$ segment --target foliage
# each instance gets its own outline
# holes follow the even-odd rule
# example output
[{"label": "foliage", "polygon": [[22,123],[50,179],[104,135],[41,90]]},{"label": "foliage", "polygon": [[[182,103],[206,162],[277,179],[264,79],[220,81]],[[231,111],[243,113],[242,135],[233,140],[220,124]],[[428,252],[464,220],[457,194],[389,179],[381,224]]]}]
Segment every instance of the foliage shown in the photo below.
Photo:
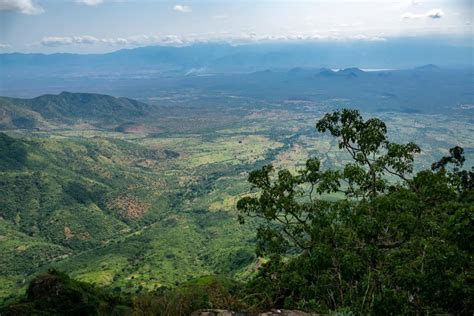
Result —
[{"label": "foliage", "polygon": [[130,307],[127,307],[131,304],[119,296],[113,295],[88,283],[79,282],[70,278],[65,274],[52,269],[49,272],[41,275],[32,280],[27,290],[26,297],[20,301],[3,308],[0,312],[4,315],[122,315],[129,314]]},{"label": "foliage", "polygon": [[[346,150],[354,160],[341,170],[322,170],[320,160],[309,158],[304,168],[293,174],[285,169],[275,174],[273,166],[266,166],[249,174],[249,181],[259,193],[239,199],[237,205],[242,223],[247,217],[256,217],[262,220],[257,233],[257,255],[270,258],[249,286],[249,291],[255,293],[254,304],[269,307],[301,308],[321,312],[350,310],[355,313],[395,314],[414,313],[472,313],[474,289],[472,283],[474,276],[472,271],[473,253],[472,233],[474,214],[472,173],[460,169],[464,161],[462,148],[453,148],[449,155],[433,165],[433,169],[413,173],[414,156],[421,150],[414,143],[400,144],[389,142],[386,137],[387,129],[384,123],[377,119],[364,120],[358,112],[353,110],[341,110],[324,116],[315,126],[321,132],[328,132],[338,139],[340,148]],[[326,198],[328,193],[344,192],[346,198],[334,201]],[[455,168],[449,172],[445,166],[454,162]]]},{"label": "foliage", "polygon": [[26,161],[27,157],[27,151],[24,144],[20,141],[14,139],[3,133],[0,133],[0,171],[5,171],[11,169],[21,169],[24,165]]},{"label": "foliage", "polygon": [[[212,212],[208,211],[209,204],[223,200],[223,196],[235,197],[246,185],[228,188],[235,178],[225,176],[241,172],[242,168],[230,169],[224,165],[197,167],[190,186],[177,183],[189,176],[188,170],[182,168],[179,154],[168,146],[162,149],[128,140],[121,133],[118,139],[104,137],[105,133],[95,131],[91,138],[73,136],[56,138],[54,133],[48,133],[43,137],[35,134],[30,137],[11,137],[0,133],[6,144],[2,149],[2,162],[6,168],[0,171],[0,305],[19,295],[34,275],[53,267],[69,273],[73,278],[103,286],[120,287],[124,293],[143,293],[159,287],[175,285],[203,275],[218,273],[232,276],[245,272],[254,259],[250,237],[253,229],[236,225],[233,215],[229,213],[235,198],[214,208]],[[15,152],[15,147],[24,149],[27,155],[20,166],[3,157],[22,158]],[[225,146],[242,147],[236,141],[226,141]],[[136,166],[143,160],[150,162],[150,166]],[[211,156],[213,149],[209,144],[205,154]],[[191,145],[196,148],[203,143],[195,142]]]},{"label": "foliage", "polygon": [[34,278],[30,283],[24,297],[0,309],[1,315],[142,315],[184,316],[189,315],[195,310],[211,308],[224,309],[234,309],[239,310],[245,306],[241,298],[242,284],[221,276],[205,276],[178,285],[172,288],[162,287],[154,291],[136,294],[122,293],[119,288],[99,288],[89,283],[76,281],[66,274],[53,269]]},{"label": "foliage", "polygon": [[209,276],[196,279],[178,286],[172,289],[160,289],[154,293],[137,296],[133,301],[133,315],[174,315],[178,316],[183,315],[190,315],[194,310],[212,308],[221,309],[238,309],[242,308],[242,302],[237,298],[242,287],[233,281],[217,276]]}]

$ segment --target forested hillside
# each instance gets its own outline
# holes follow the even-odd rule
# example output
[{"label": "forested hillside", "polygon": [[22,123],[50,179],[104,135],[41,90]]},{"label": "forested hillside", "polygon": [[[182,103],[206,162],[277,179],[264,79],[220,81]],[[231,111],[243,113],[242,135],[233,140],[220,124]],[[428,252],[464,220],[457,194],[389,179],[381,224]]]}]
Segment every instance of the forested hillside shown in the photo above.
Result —
[{"label": "forested hillside", "polygon": [[[3,296],[13,293],[15,287],[22,286],[24,278],[41,270],[44,265],[50,266],[55,261],[64,269],[78,273],[85,279],[103,284],[120,284],[124,286],[132,276],[133,288],[153,288],[162,284],[170,285],[176,281],[216,271],[234,272],[254,258],[249,250],[239,253],[240,245],[235,246],[236,253],[229,252],[232,248],[217,250],[220,244],[229,242],[239,231],[223,239],[207,242],[210,237],[225,232],[225,223],[233,220],[226,214],[206,214],[198,209],[193,213],[183,212],[181,197],[184,192],[173,175],[163,175],[163,168],[177,163],[178,153],[168,149],[151,149],[125,141],[103,138],[58,140],[41,138],[29,139],[16,139],[0,133],[0,151],[2,155],[0,191],[1,229],[2,242],[1,246],[2,286]],[[211,253],[204,257],[200,268],[189,266],[202,248],[197,248],[196,242],[206,243],[205,249]],[[171,273],[175,268],[182,272]],[[150,266],[144,266],[143,262],[149,262]],[[166,260],[163,268],[161,258]],[[206,218],[212,221],[206,224]]]},{"label": "forested hillside", "polygon": [[141,118],[150,113],[150,106],[146,104],[133,100],[125,98],[116,98],[106,95],[63,92],[57,95],[43,95],[39,97],[31,99],[23,99],[0,97],[0,130],[11,129],[33,129],[62,128],[81,124],[93,126],[100,128],[112,127],[120,123],[124,123],[137,118]]}]

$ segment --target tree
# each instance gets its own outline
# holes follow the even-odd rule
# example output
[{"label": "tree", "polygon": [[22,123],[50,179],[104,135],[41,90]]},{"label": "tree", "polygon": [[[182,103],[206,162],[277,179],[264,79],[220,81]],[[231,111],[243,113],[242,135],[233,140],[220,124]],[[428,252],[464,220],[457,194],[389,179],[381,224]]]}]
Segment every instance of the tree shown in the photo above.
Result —
[{"label": "tree", "polygon": [[[304,168],[293,174],[286,170],[275,171],[271,164],[250,173],[248,180],[257,191],[254,195],[241,198],[237,204],[242,223],[248,217],[260,218],[260,224],[257,231],[257,255],[269,258],[249,287],[255,293],[256,303],[270,307],[304,308],[320,312],[348,310],[359,313],[390,313],[469,312],[473,305],[472,238],[474,218],[472,174],[460,169],[465,159],[461,148],[451,149],[449,157],[444,157],[430,169],[413,174],[414,156],[421,151],[414,143],[399,144],[388,142],[386,125],[378,119],[364,120],[356,110],[342,110],[324,116],[316,125],[319,132],[328,132],[338,139],[339,147],[348,152],[353,161],[340,170],[322,170],[320,161],[316,158],[308,159]],[[328,197],[341,191],[347,197],[335,200]],[[446,171],[447,164],[454,164],[453,171]]]}]

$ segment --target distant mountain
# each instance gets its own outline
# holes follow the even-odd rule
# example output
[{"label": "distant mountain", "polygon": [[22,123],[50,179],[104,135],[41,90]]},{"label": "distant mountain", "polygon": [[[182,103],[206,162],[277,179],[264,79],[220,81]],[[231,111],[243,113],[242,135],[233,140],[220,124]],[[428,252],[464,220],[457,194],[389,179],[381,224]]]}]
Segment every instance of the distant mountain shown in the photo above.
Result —
[{"label": "distant mountain", "polygon": [[350,68],[343,69],[338,71],[337,74],[344,75],[350,77],[358,77],[365,74],[365,72],[358,68],[354,67]]},{"label": "distant mountain", "polygon": [[441,68],[433,64],[429,64],[421,66],[414,68],[417,70],[428,70],[426,71],[435,70],[440,70]]},{"label": "distant mountain", "polygon": [[99,128],[116,126],[116,125],[131,120],[143,117],[150,111],[150,106],[146,104],[133,100],[125,98],[116,98],[111,96],[98,94],[61,92],[59,95],[44,95],[31,99],[22,99],[16,98],[0,97],[0,129],[24,129],[62,127],[77,124],[89,124]]},{"label": "distant mountain", "polygon": [[46,128],[85,123],[96,127],[125,132],[144,133],[159,132],[160,125],[152,124],[163,113],[185,104],[202,105],[201,101],[192,98],[200,96],[212,96],[215,100],[209,103],[207,97],[204,104],[212,109],[215,104],[226,104],[225,96],[238,96],[251,98],[273,103],[296,98],[318,102],[337,99],[344,100],[340,105],[355,107],[366,110],[404,111],[411,109],[423,112],[450,112],[453,108],[463,104],[473,104],[472,83],[474,68],[453,69],[449,68],[434,68],[430,66],[419,69],[364,71],[356,67],[347,68],[337,71],[326,68],[315,67],[279,69],[268,68],[248,73],[200,75],[174,75],[151,78],[147,77],[101,78],[90,79],[86,77],[73,80],[49,79],[30,79],[15,87],[15,81],[5,84],[9,94],[19,96],[35,96],[45,92],[52,93],[68,90],[93,92],[137,98],[155,103],[159,101],[159,106],[148,106],[139,102],[100,95],[91,95],[87,98],[64,94],[44,96],[26,101],[20,99],[0,98],[0,129],[23,128]]},{"label": "distant mountain", "polygon": [[319,73],[321,76],[330,77],[336,75],[336,72],[330,69],[324,68],[322,68]]},{"label": "distant mountain", "polygon": [[348,67],[373,68],[408,68],[427,63],[450,66],[471,65],[472,47],[468,42],[457,45],[440,44],[436,41],[408,38],[382,41],[320,41],[273,43],[261,43],[242,45],[232,45],[225,43],[215,43],[197,44],[181,47],[153,46],[121,50],[104,54],[24,54],[20,53],[0,54],[0,64],[2,68],[1,80],[8,81],[18,78],[28,79],[45,77],[74,78],[85,76],[92,77],[97,76],[116,77],[128,75],[154,76],[166,74],[183,74],[195,71],[213,73],[236,73],[260,71],[267,69],[289,69],[297,67],[311,67],[344,68]]}]

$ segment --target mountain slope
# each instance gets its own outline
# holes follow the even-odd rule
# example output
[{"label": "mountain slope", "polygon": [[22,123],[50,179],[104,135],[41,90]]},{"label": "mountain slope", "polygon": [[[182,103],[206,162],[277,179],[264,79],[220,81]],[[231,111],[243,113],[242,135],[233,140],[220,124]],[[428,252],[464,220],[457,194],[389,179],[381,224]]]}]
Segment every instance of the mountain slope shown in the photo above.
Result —
[{"label": "mountain slope", "polygon": [[[165,170],[174,170],[181,165],[179,153],[167,147],[144,146],[140,143],[98,136],[90,137],[57,137],[43,132],[25,133],[28,137],[14,138],[0,132],[0,303],[10,295],[15,295],[24,287],[31,276],[53,265],[79,279],[105,285],[121,286],[129,292],[182,282],[190,278],[215,273],[235,273],[243,271],[254,259],[250,244],[235,241],[251,239],[249,229],[237,227],[234,215],[215,211],[208,213],[206,205],[188,209],[185,196],[206,192],[202,185],[196,184],[196,188],[180,185],[180,177]],[[213,167],[220,175],[226,174]]]},{"label": "mountain slope", "polygon": [[44,95],[30,99],[22,99],[16,98],[0,97],[0,129],[22,129],[63,127],[71,125],[84,123],[93,125],[99,128],[104,128],[114,127],[118,124],[142,118],[149,113],[151,109],[149,105],[133,100],[125,98],[116,98],[111,96],[98,94],[62,92],[58,95]]},{"label": "mountain slope", "polygon": [[18,281],[34,273],[46,263],[74,254],[106,245],[110,240],[124,236],[149,222],[155,222],[161,215],[163,203],[152,206],[145,198],[151,194],[138,187],[144,180],[150,187],[156,187],[157,180],[140,173],[140,169],[133,167],[143,156],[152,161],[166,160],[167,154],[158,150],[150,150],[124,142],[101,139],[79,140],[60,140],[35,138],[29,139],[16,139],[0,132],[0,285],[0,297],[4,297],[8,293],[14,293],[14,287],[21,285]]}]

